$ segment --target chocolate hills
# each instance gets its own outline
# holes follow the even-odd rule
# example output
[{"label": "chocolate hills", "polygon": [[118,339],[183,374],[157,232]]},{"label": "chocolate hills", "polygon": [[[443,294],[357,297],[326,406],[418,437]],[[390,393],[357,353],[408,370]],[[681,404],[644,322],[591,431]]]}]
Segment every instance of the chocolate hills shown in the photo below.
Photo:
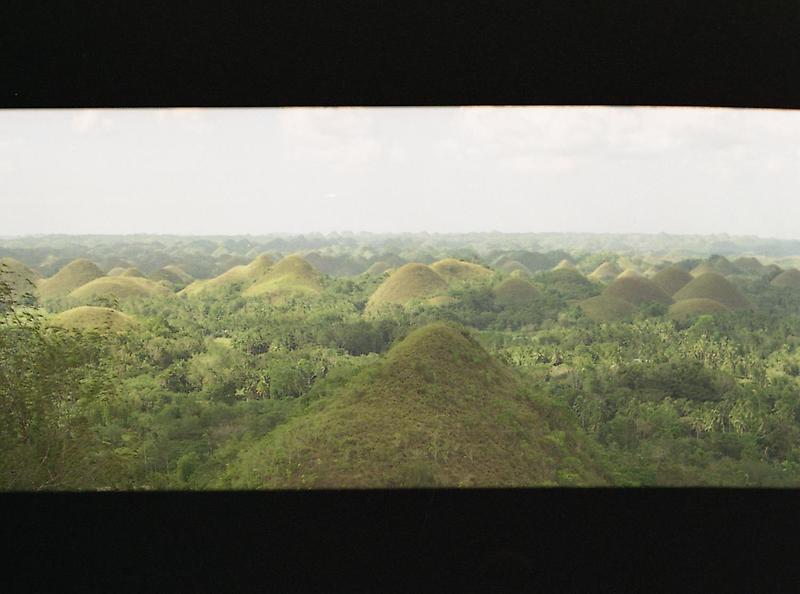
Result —
[{"label": "chocolate hills", "polygon": [[615,262],[605,261],[587,276],[591,280],[605,283],[614,281],[622,272],[622,270]]},{"label": "chocolate hills", "polygon": [[629,302],[614,296],[606,294],[602,294],[582,301],[578,303],[578,307],[583,311],[587,318],[597,322],[608,322],[620,320],[630,317],[637,309]]},{"label": "chocolate hills", "polygon": [[179,287],[185,286],[194,280],[192,276],[187,273],[181,268],[175,265],[167,265],[157,270],[148,277],[155,282],[166,282]]},{"label": "chocolate hills", "polygon": [[672,298],[651,280],[641,276],[629,276],[617,279],[605,288],[603,294],[609,296],[625,301],[634,305],[638,305],[647,302],[656,302],[664,305],[668,305],[672,303]]},{"label": "chocolate hills", "polygon": [[560,484],[568,470],[570,484],[605,484],[606,480],[590,444],[577,429],[571,413],[528,396],[515,374],[488,354],[465,330],[441,322],[418,328],[391,349],[381,363],[364,370],[336,392],[312,402],[304,411],[240,454],[238,461],[230,466],[221,484],[236,488],[310,488],[504,487]]},{"label": "chocolate hills", "polygon": [[273,299],[280,299],[293,295],[311,295],[319,293],[322,288],[321,282],[322,276],[316,269],[303,258],[297,255],[288,255],[278,262],[262,275],[261,278],[244,291],[243,296],[248,297],[267,297]]},{"label": "chocolate hills", "polygon": [[210,291],[219,291],[231,286],[239,284],[247,288],[264,277],[273,265],[273,259],[268,254],[261,254],[249,263],[235,266],[216,277],[204,280],[196,280],[184,288],[180,293],[191,296]]},{"label": "chocolate hills", "polygon": [[447,258],[433,263],[429,266],[449,283],[479,280],[487,278],[493,274],[491,270],[478,264],[452,258]]},{"label": "chocolate hills", "polygon": [[683,269],[676,266],[671,266],[656,273],[652,278],[652,282],[661,288],[669,296],[673,295],[687,284],[692,281],[694,277],[690,273]]},{"label": "chocolate hills", "polygon": [[0,280],[8,284],[11,289],[12,297],[17,300],[22,299],[24,295],[35,296],[38,292],[35,283],[41,279],[40,274],[30,268],[23,263],[13,258],[8,257],[4,257],[0,259]]},{"label": "chocolate hills", "polygon": [[770,284],[777,287],[796,289],[800,289],[800,272],[796,269],[789,269],[780,273],[771,280]]},{"label": "chocolate hills", "polygon": [[121,299],[125,299],[138,297],[145,298],[172,295],[171,291],[162,285],[148,279],[136,277],[114,276],[116,277],[103,277],[95,279],[75,289],[68,294],[69,299],[85,302],[100,297],[115,297]]},{"label": "chocolate hills", "polygon": [[719,273],[706,273],[697,277],[677,292],[673,297],[675,301],[700,298],[716,301],[726,306],[731,310],[746,309],[751,307],[748,301],[734,285]]},{"label": "chocolate hills", "polygon": [[106,329],[117,332],[125,330],[137,324],[136,320],[128,315],[107,307],[81,306],[67,310],[56,315],[50,320],[50,324],[68,329],[89,330],[101,330]]},{"label": "chocolate hills", "polygon": [[444,278],[429,266],[421,263],[410,263],[402,266],[394,271],[375,291],[369,299],[366,308],[367,312],[374,312],[382,306],[388,304],[395,304],[404,305],[414,300],[430,298],[440,294],[444,294],[448,289],[448,285]]},{"label": "chocolate hills", "polygon": [[108,271],[107,276],[135,277],[141,278],[145,278],[145,276],[138,268],[134,267],[122,268],[124,267],[115,267]]},{"label": "chocolate hills", "polygon": [[670,306],[668,314],[673,319],[684,322],[689,321],[701,315],[712,315],[727,312],[731,310],[723,304],[713,299],[701,298],[692,298],[679,301]]},{"label": "chocolate hills", "polygon": [[67,295],[76,288],[80,287],[93,280],[98,278],[103,277],[103,273],[97,265],[85,259],[76,259],[63,267],[52,277],[42,279],[36,284],[42,299],[49,299],[63,297]]},{"label": "chocolate hills", "polygon": [[513,275],[521,276],[530,277],[532,273],[528,267],[521,263],[515,260],[507,260],[500,264],[497,268],[502,271],[506,272]]},{"label": "chocolate hills", "polygon": [[541,296],[539,290],[530,282],[527,279],[518,277],[510,277],[499,283],[493,290],[496,303],[505,307],[516,307],[528,305]]},{"label": "chocolate hills", "polygon": [[393,267],[392,265],[385,261],[381,260],[373,263],[365,272],[365,274],[376,276],[380,276]]}]

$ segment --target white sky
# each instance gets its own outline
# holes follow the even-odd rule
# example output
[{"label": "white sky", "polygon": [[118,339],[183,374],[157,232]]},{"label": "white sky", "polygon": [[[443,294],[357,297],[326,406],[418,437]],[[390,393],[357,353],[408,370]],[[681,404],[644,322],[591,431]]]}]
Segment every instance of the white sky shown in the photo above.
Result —
[{"label": "white sky", "polygon": [[738,110],[701,108],[465,107],[461,108],[382,108],[196,109],[0,111],[0,235],[56,233],[128,233],[245,234],[350,231],[397,232],[406,231],[611,232],[724,233],[800,240],[800,111]]}]

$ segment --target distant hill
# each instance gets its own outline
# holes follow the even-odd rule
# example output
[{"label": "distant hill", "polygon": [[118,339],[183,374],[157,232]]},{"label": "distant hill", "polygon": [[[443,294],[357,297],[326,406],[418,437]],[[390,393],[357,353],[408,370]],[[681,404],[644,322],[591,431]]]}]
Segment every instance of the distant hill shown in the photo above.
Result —
[{"label": "distant hill", "polygon": [[175,265],[168,265],[157,270],[148,277],[155,282],[166,282],[178,287],[183,287],[190,283],[194,280],[192,276],[187,273],[181,268]]},{"label": "distant hill", "polygon": [[367,311],[374,311],[384,305],[389,304],[395,304],[404,305],[414,300],[429,298],[447,292],[448,285],[444,278],[427,265],[419,263],[408,263],[397,269],[377,288],[368,301],[367,306]]},{"label": "distant hill", "polygon": [[210,279],[194,281],[182,290],[180,294],[195,295],[209,291],[219,291],[231,286],[239,284],[246,288],[263,278],[273,265],[273,260],[269,255],[261,254],[247,264],[236,265],[218,276]]},{"label": "distant hill", "polygon": [[692,298],[679,301],[670,306],[668,314],[673,319],[680,321],[688,321],[702,315],[712,315],[727,312],[731,310],[723,304],[712,299],[702,298]]},{"label": "distant hill", "polygon": [[668,305],[672,303],[672,298],[667,294],[657,285],[653,281],[642,276],[634,277],[630,276],[617,279],[605,288],[603,294],[609,296],[626,301],[634,305],[638,305],[647,302],[656,302],[664,305]]},{"label": "distant hill", "polygon": [[539,290],[530,282],[526,278],[510,277],[499,283],[494,289],[495,301],[500,305],[507,307],[515,307],[528,305],[541,296]]},{"label": "distant hill", "polygon": [[139,297],[143,298],[172,295],[171,291],[165,287],[155,282],[144,278],[118,276],[114,277],[103,277],[95,279],[75,289],[68,294],[69,299],[87,301],[100,297],[116,297],[120,299]]},{"label": "distant hill", "polygon": [[680,290],[673,297],[675,301],[700,298],[716,301],[733,310],[750,308],[751,305],[738,289],[722,275],[717,273],[705,273],[694,279]]},{"label": "distant hill", "polygon": [[606,294],[602,294],[579,302],[578,306],[589,319],[598,322],[608,322],[620,320],[630,317],[637,309],[629,302],[614,296]]},{"label": "distant hill", "polygon": [[501,487],[570,484],[606,484],[606,480],[587,439],[579,432],[569,410],[561,410],[526,396],[516,375],[489,355],[467,332],[447,324],[435,323],[416,330],[391,349],[382,363],[365,370],[335,394],[312,403],[305,412],[272,431],[265,439],[240,454],[239,460],[229,468],[222,483],[237,488],[479,487]]},{"label": "distant hill", "polygon": [[123,331],[137,324],[136,320],[128,315],[107,307],[79,306],[65,311],[56,315],[50,320],[50,324],[63,327],[67,329],[90,330],[97,330],[108,329],[112,331]]},{"label": "distant hill", "polygon": [[314,267],[301,257],[297,255],[289,255],[282,259],[271,268],[256,282],[243,292],[243,296],[248,297],[261,297],[282,298],[294,294],[315,294],[321,292],[321,275]]},{"label": "distant hill", "polygon": [[614,280],[622,273],[622,269],[614,262],[605,261],[601,264],[591,273],[587,276],[591,280],[606,283]]},{"label": "distant hill", "polygon": [[481,265],[451,258],[447,258],[433,263],[429,266],[449,283],[463,281],[467,281],[485,279],[492,276],[492,271]]},{"label": "distant hill", "polygon": [[8,284],[12,292],[12,297],[17,300],[30,301],[32,299],[23,300],[24,295],[36,296],[38,292],[36,286],[36,282],[40,280],[41,276],[35,271],[16,259],[8,257],[4,257],[0,259],[0,280]]},{"label": "distant hill", "polygon": [[123,268],[121,267],[115,267],[108,271],[107,276],[135,277],[140,278],[144,278],[145,276],[138,268],[134,267]]},{"label": "distant hill", "polygon": [[661,288],[669,296],[673,295],[687,284],[693,280],[693,276],[685,270],[676,266],[671,266],[656,273],[652,278],[652,282]]},{"label": "distant hill", "polygon": [[771,280],[771,284],[774,286],[795,289],[800,289],[800,272],[796,269],[790,269],[780,273]]},{"label": "distant hill", "polygon": [[43,299],[47,299],[63,297],[67,295],[75,289],[93,280],[104,276],[102,270],[94,263],[84,259],[78,259],[71,262],[62,268],[52,277],[41,279],[37,285],[40,294]]}]

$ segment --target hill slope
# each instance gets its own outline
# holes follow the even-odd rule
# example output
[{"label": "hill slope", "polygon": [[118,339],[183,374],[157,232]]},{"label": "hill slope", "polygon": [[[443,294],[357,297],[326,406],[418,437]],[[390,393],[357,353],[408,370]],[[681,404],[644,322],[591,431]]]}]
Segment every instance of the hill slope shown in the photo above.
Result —
[{"label": "hill slope", "polygon": [[692,275],[687,271],[676,266],[671,266],[660,271],[653,276],[651,280],[664,291],[667,295],[672,296],[687,284],[693,280]]},{"label": "hill slope", "polygon": [[71,299],[85,301],[98,297],[116,297],[122,299],[137,297],[150,297],[172,295],[171,291],[165,287],[148,279],[133,277],[115,276],[117,277],[101,277],[87,283],[69,293],[68,297]]},{"label": "hill slope", "polygon": [[314,267],[301,257],[296,255],[289,255],[282,259],[265,273],[259,280],[244,291],[243,296],[248,297],[266,296],[278,298],[294,294],[313,294],[321,292],[321,275]]},{"label": "hill slope", "polygon": [[534,285],[524,278],[516,277],[511,277],[504,280],[494,288],[494,293],[496,302],[501,305],[506,307],[511,306],[523,306],[529,304],[540,296],[540,292]]},{"label": "hill slope", "polygon": [[645,302],[656,302],[664,305],[668,305],[672,303],[672,299],[657,285],[651,280],[641,276],[629,276],[619,278],[605,288],[603,294],[626,301],[634,305],[638,305]]},{"label": "hill slope", "polygon": [[780,273],[771,280],[771,285],[779,287],[796,289],[800,289],[800,271],[793,269],[789,269]]},{"label": "hill slope", "polygon": [[568,412],[555,410],[524,395],[515,374],[495,360],[464,331],[440,322],[416,330],[390,350],[383,362],[364,371],[336,393],[311,404],[306,411],[270,433],[266,438],[240,455],[239,463],[231,465],[223,482],[233,487],[268,488],[319,488],[452,486],[513,486],[553,484],[566,481],[575,484],[604,484],[598,464],[589,457],[590,443],[575,429]]},{"label": "hill slope", "polygon": [[51,319],[49,324],[60,326],[67,329],[94,330],[109,329],[113,331],[122,331],[137,324],[133,317],[113,309],[105,307],[81,306],[61,312]]},{"label": "hill slope", "polygon": [[37,285],[40,295],[45,299],[63,297],[67,295],[75,289],[95,279],[103,277],[103,273],[97,265],[85,259],[78,259],[71,262],[62,268],[52,277],[41,279]]},{"label": "hill slope", "polygon": [[29,294],[35,296],[37,293],[36,283],[41,279],[41,275],[31,269],[23,263],[13,258],[8,257],[0,258],[0,280],[8,284],[15,299],[21,299],[23,295]]},{"label": "hill slope", "polygon": [[369,299],[366,307],[367,311],[374,311],[386,304],[397,304],[404,305],[414,300],[432,297],[447,291],[449,285],[442,277],[429,266],[419,263],[410,263],[402,266],[393,272],[375,291]]},{"label": "hill slope", "polygon": [[429,266],[449,283],[453,282],[477,280],[483,279],[492,276],[492,271],[485,267],[477,264],[452,258],[448,258],[433,263]]},{"label": "hill slope", "polygon": [[730,309],[720,302],[711,299],[703,298],[693,298],[679,301],[669,307],[669,316],[675,320],[684,321],[690,320],[701,315],[711,315],[728,312]]},{"label": "hill slope", "polygon": [[587,317],[592,320],[598,322],[609,322],[624,319],[630,316],[636,311],[634,306],[629,302],[614,296],[602,294],[579,302],[578,305]]},{"label": "hill slope", "polygon": [[204,280],[196,280],[184,288],[180,294],[195,295],[209,291],[218,291],[239,283],[246,287],[251,285],[264,277],[273,265],[273,261],[271,257],[265,254],[261,254],[249,263],[235,266],[216,277]]},{"label": "hill slope", "polygon": [[622,273],[622,269],[614,262],[605,261],[596,268],[593,272],[588,275],[588,278],[595,281],[604,282],[611,282]]},{"label": "hill slope", "polygon": [[723,276],[717,273],[705,273],[695,278],[674,295],[675,301],[700,298],[714,300],[733,310],[750,308],[750,304],[740,291]]}]

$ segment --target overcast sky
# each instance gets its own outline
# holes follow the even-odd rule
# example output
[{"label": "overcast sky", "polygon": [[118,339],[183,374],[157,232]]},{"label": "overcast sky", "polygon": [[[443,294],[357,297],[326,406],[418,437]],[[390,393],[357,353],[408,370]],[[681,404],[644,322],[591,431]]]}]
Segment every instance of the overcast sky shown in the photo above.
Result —
[{"label": "overcast sky", "polygon": [[330,231],[438,231],[722,233],[800,239],[800,112],[695,108],[469,107],[463,108],[188,109],[0,111],[0,235],[59,233],[148,233],[221,234]]}]

